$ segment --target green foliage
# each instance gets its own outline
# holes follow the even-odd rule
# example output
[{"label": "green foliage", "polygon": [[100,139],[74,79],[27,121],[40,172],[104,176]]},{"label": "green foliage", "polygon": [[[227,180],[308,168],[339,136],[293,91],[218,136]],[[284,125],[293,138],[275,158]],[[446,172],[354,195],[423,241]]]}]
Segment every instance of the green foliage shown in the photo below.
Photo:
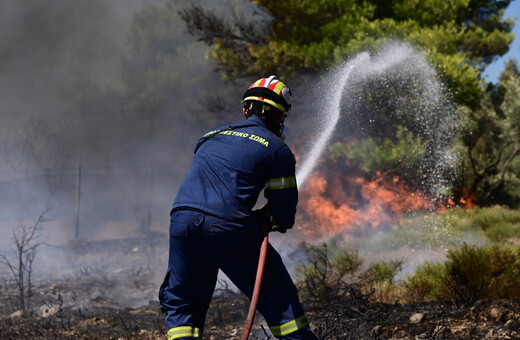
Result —
[{"label": "green foliage", "polygon": [[494,207],[482,208],[475,208],[475,210],[467,212],[468,217],[459,221],[460,225],[460,229],[471,230],[475,230],[481,232],[488,239],[494,242],[501,242],[520,237],[520,210],[513,210],[498,206],[492,206]]},{"label": "green foliage", "polygon": [[363,262],[359,257],[357,253],[351,253],[344,251],[340,251],[335,257],[331,264],[332,269],[339,275],[337,276],[342,278],[348,275],[352,275],[355,271],[359,269]]},{"label": "green foliage", "polygon": [[413,297],[416,301],[423,300],[452,300],[457,306],[470,305],[481,298],[520,298],[520,262],[519,258],[520,252],[520,246],[513,247],[495,244],[490,246],[480,247],[465,244],[459,248],[449,251],[446,263],[435,263],[427,262],[420,266],[413,275],[408,277],[403,284],[408,291],[408,295]]},{"label": "green foliage", "polygon": [[520,263],[519,259],[520,251],[519,247],[502,246],[497,244],[481,248],[464,244],[461,248],[450,251],[448,255],[448,260],[446,263],[446,272],[445,287],[450,296],[458,305],[471,304],[481,298],[518,298],[520,293],[519,285],[520,283]]},{"label": "green foliage", "polygon": [[470,305],[486,295],[491,279],[493,269],[486,248],[479,248],[465,244],[461,248],[452,250],[448,254],[448,260],[445,264],[445,271],[443,284],[441,298],[451,298],[457,306]]},{"label": "green foliage", "polygon": [[480,108],[473,110],[461,108],[462,123],[462,141],[467,151],[466,164],[461,174],[464,179],[461,190],[465,196],[474,196],[479,204],[483,205],[498,204],[506,204],[513,207],[520,202],[520,74],[507,70],[501,76],[502,80],[499,85],[499,95],[495,95],[501,103],[493,103],[493,94],[486,95]]},{"label": "green foliage", "polygon": [[371,264],[368,268],[364,274],[368,276],[370,282],[377,283],[382,283],[386,282],[392,284],[394,278],[399,272],[401,268],[402,261],[393,261],[391,262],[378,262]]},{"label": "green foliage", "polygon": [[[454,170],[434,169],[442,157],[434,151],[441,142],[443,150],[449,149],[453,127],[442,142],[429,133],[439,128],[450,109],[440,105],[425,104],[429,111],[428,119],[421,122],[418,101],[425,102],[413,79],[400,83],[380,79],[367,85],[368,90],[358,96],[364,107],[360,120],[363,132],[370,136],[368,140],[359,142],[359,148],[352,148],[349,154],[366,171],[382,164],[391,165],[390,171],[411,184],[422,183],[421,176],[451,180],[457,178],[457,186],[454,191],[457,198],[473,195],[484,204],[502,203],[509,204],[517,202],[518,181],[517,176],[517,146],[510,141],[516,131],[512,127],[507,138],[503,133],[513,120],[495,115],[490,102],[480,106],[484,88],[480,75],[485,66],[507,51],[513,37],[511,33],[513,21],[503,18],[504,10],[511,1],[460,0],[448,2],[442,0],[338,1],[307,0],[297,1],[255,0],[258,10],[253,16],[243,15],[230,21],[197,7],[185,11],[184,19],[191,33],[198,35],[212,47],[209,55],[227,80],[250,75],[277,74],[285,78],[327,70],[362,51],[375,51],[390,41],[404,41],[424,52],[453,97],[467,108],[460,110],[466,125],[462,135],[468,156],[464,168],[456,176]],[[419,161],[420,153],[408,153],[408,145],[385,145],[374,153],[364,152],[380,142],[396,141],[397,127],[405,128],[415,138],[419,136],[425,147],[423,162]],[[508,84],[512,98],[518,98],[513,85]],[[394,160],[404,155],[409,158],[399,163]],[[437,189],[417,187],[436,194]],[[217,26],[230,28],[223,30],[210,29]],[[452,191],[447,186],[438,191]],[[369,120],[375,124],[366,124],[362,119]],[[357,136],[353,138],[363,139],[368,136]],[[378,152],[390,149],[390,153]],[[213,23],[204,26],[201,22]]]},{"label": "green foliage", "polygon": [[395,141],[389,138],[367,138],[360,141],[355,141],[349,144],[345,144],[338,142],[330,146],[329,151],[332,158],[337,159],[345,158],[349,164],[352,164],[368,173],[373,173],[384,168],[389,175],[411,175],[407,180],[411,181],[420,176],[420,165],[426,152],[426,145],[420,138],[409,132],[403,127],[398,127]]},{"label": "green foliage", "polygon": [[[229,79],[247,74],[261,75],[275,73],[284,77],[305,72],[323,70],[362,51],[376,48],[390,39],[400,39],[428,50],[430,57],[461,103],[476,107],[481,94],[479,72],[497,56],[506,53],[513,37],[511,33],[512,22],[503,19],[503,9],[509,4],[510,0],[500,1],[459,0],[447,2],[443,0],[418,1],[414,0],[369,1],[339,0],[309,0],[301,1],[253,0],[263,15],[258,15],[248,26],[242,23],[244,15],[230,24],[220,25],[238,28],[226,34],[211,31],[199,24],[205,21],[215,22],[216,17],[209,11],[203,11],[199,8],[193,9],[198,15],[212,20],[198,19],[186,14],[185,19],[192,33],[199,35],[215,49],[211,57]],[[263,33],[263,39],[241,28],[247,27]]]},{"label": "green foliage", "polygon": [[489,288],[486,296],[500,298],[520,298],[520,247],[516,246],[502,246],[498,244],[486,248],[487,254],[486,260],[489,262],[490,271],[489,276],[490,277]]},{"label": "green foliage", "polygon": [[416,269],[415,273],[404,280],[403,285],[406,290],[407,299],[411,301],[435,301],[441,294],[444,280],[443,279],[445,271],[445,267],[444,263],[435,263],[427,261]]}]

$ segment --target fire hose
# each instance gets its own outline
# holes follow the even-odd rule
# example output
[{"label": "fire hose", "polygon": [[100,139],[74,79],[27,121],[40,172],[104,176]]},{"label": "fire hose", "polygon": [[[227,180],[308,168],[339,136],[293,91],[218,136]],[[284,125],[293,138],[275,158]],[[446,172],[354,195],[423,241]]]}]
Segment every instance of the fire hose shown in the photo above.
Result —
[{"label": "fire hose", "polygon": [[269,238],[268,238],[270,226],[268,221],[266,220],[263,226],[263,231],[265,235],[260,249],[260,253],[256,276],[254,288],[248,313],[245,326],[242,335],[241,340],[247,340],[249,336],[252,326],[256,312],[259,297],[262,281],[264,270]]}]

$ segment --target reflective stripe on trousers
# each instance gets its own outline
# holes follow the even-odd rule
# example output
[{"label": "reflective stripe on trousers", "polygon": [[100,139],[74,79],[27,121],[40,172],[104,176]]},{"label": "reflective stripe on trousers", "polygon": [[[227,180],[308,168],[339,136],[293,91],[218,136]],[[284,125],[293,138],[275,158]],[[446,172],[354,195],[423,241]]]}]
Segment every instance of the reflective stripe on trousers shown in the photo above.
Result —
[{"label": "reflective stripe on trousers", "polygon": [[271,326],[270,329],[274,336],[277,337],[283,336],[309,326],[309,324],[305,316],[306,315],[304,315],[295,319],[280,325],[275,326]]},{"label": "reflective stripe on trousers", "polygon": [[178,326],[180,327],[175,327],[168,330],[167,334],[168,336],[168,340],[179,339],[177,338],[187,337],[200,338],[201,336],[199,329],[197,327],[189,326]]}]

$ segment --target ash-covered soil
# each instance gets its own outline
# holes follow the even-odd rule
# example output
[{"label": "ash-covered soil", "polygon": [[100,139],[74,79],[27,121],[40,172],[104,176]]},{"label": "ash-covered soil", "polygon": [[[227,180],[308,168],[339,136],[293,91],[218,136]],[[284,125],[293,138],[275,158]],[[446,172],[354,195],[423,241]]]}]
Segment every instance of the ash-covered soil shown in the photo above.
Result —
[{"label": "ash-covered soil", "polygon": [[[163,237],[157,239],[116,241],[93,243],[79,242],[40,253],[40,266],[54,264],[48,270],[55,271],[34,279],[30,298],[31,312],[24,317],[18,309],[17,287],[7,274],[3,274],[3,283],[0,289],[0,339],[166,339],[165,325],[156,300],[157,292],[167,260],[167,246]],[[409,305],[398,305],[369,302],[361,306],[345,306],[344,310],[333,307],[305,304],[309,319],[319,339],[520,339],[520,300],[483,300],[467,307],[459,308],[449,303],[424,303]],[[227,286],[223,280],[216,292],[207,316],[204,339],[240,339],[249,304],[245,297]],[[257,315],[250,339],[273,339],[262,317]]]},{"label": "ash-covered soil", "polygon": [[[309,309],[309,318],[316,321],[312,326],[321,339],[504,339],[520,339],[520,301],[500,300],[486,300],[477,302],[474,306],[460,309],[439,304],[397,305],[374,304],[369,306],[367,312],[363,315],[342,320],[343,328],[334,327],[338,320],[330,319],[326,322],[318,315]],[[112,308],[100,309],[87,314],[80,311],[62,310],[46,317],[34,315],[28,317],[10,316],[0,319],[0,339],[166,339],[162,315],[157,305],[138,308]],[[240,339],[247,310],[247,302],[240,295],[232,299],[228,295],[224,298],[215,297],[208,315],[204,339]],[[257,315],[254,328],[250,339],[273,339],[260,315]]]}]

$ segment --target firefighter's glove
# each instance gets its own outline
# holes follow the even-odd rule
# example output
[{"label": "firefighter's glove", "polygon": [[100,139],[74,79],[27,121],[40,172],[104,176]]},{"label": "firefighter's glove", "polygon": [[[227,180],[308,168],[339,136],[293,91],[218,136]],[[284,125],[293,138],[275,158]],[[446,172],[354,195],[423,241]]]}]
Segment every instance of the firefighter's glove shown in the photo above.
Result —
[{"label": "firefighter's glove", "polygon": [[282,233],[286,233],[287,229],[288,228],[283,228],[277,225],[272,225],[271,227],[271,231],[279,232]]},{"label": "firefighter's glove", "polygon": [[265,206],[260,209],[255,210],[254,209],[253,214],[255,218],[256,219],[262,223],[267,223],[269,227],[269,231],[273,230],[274,220],[274,218],[270,210],[270,208],[268,204],[265,205]]},{"label": "firefighter's glove", "polygon": [[255,210],[252,212],[255,219],[262,222],[262,223],[266,223],[267,222],[272,227],[273,217],[268,205],[266,204],[265,206],[260,209]]},{"label": "firefighter's glove", "polygon": [[253,211],[253,216],[254,214],[255,218],[263,223],[267,223],[269,227],[269,232],[272,231],[283,233],[286,233],[287,229],[288,228],[283,228],[277,225],[273,215],[268,204],[265,205],[265,206],[260,209]]}]

